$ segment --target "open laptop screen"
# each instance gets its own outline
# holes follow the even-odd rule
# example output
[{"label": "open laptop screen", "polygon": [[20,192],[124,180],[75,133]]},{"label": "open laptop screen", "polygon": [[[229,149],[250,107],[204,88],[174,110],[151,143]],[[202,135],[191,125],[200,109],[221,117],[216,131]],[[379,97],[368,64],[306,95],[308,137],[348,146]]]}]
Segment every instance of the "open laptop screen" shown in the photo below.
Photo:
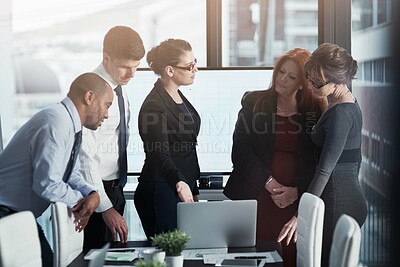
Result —
[{"label": "open laptop screen", "polygon": [[177,210],[177,227],[191,237],[186,248],[206,248],[229,247],[251,247],[256,245],[256,230],[257,204],[256,200],[226,200],[224,201],[196,202],[192,203],[178,203]]}]

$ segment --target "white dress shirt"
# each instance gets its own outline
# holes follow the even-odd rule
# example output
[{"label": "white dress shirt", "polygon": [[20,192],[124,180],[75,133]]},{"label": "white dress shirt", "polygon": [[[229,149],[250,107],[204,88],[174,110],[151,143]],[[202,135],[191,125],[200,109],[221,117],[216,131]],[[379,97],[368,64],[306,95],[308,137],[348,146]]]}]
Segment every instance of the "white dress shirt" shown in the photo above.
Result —
[{"label": "white dress shirt", "polygon": [[[102,212],[112,207],[112,204],[105,191],[102,180],[107,181],[118,179],[118,165],[119,151],[118,142],[120,117],[118,103],[118,98],[114,90],[113,91],[114,95],[113,102],[108,111],[108,117],[97,130],[91,130],[83,127],[82,142],[79,158],[81,162],[81,171],[84,178],[89,184],[96,188],[100,196],[100,203],[95,212]],[[111,88],[114,89],[118,86],[108,74],[101,63],[93,72],[99,75],[110,84]],[[125,103],[126,112],[125,112],[127,127],[127,132],[129,132],[130,109],[126,92],[123,87],[123,95]]]}]

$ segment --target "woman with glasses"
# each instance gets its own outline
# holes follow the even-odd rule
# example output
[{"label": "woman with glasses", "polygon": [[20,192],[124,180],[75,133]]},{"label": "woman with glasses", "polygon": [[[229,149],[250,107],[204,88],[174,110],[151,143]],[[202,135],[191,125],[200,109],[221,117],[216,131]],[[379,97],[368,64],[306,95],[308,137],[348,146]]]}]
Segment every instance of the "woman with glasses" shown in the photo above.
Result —
[{"label": "woman with glasses", "polygon": [[[312,143],[310,135],[313,127],[322,113],[324,105],[314,97],[308,85],[303,69],[310,56],[310,52],[299,47],[288,51],[277,60],[273,70],[271,86],[266,90],[247,92],[242,99],[242,107],[239,113],[234,132],[232,154],[233,170],[225,187],[224,194],[231,199],[256,199],[258,203],[257,212],[257,241],[270,240],[276,240],[283,226],[293,215],[297,210],[299,198],[309,185],[316,165],[314,158],[315,147]],[[283,258],[285,267],[291,267],[296,266],[296,244],[292,242],[282,246]]]},{"label": "woman with glasses", "polygon": [[[318,98],[328,98],[328,109],[323,115],[315,126],[312,135],[312,139],[319,151],[318,155],[319,161],[312,181],[307,191],[322,198],[325,204],[325,211],[323,231],[322,266],[329,266],[329,254],[335,225],[341,215],[346,214],[351,216],[362,226],[365,221],[367,213],[366,202],[358,179],[358,175],[361,161],[361,144],[362,114],[356,99],[349,90],[351,81],[357,72],[357,63],[345,49],[334,44],[324,43],[315,50],[305,66],[305,72],[308,79],[313,86],[313,92]],[[296,239],[297,218],[293,217],[282,229],[279,240],[286,239],[287,243],[292,238]]]},{"label": "woman with glasses", "polygon": [[181,201],[186,202],[197,201],[199,192],[196,181],[199,177],[200,172],[196,150],[197,138],[200,127],[200,117],[195,109],[178,88],[193,84],[197,70],[195,58],[190,44],[186,41],[178,39],[167,39],[151,49],[147,55],[147,61],[149,66],[159,78],[143,103],[139,113],[139,133],[143,142],[146,157],[134,198],[135,205],[146,235],[148,239],[156,234],[172,230],[177,227],[177,203]]}]

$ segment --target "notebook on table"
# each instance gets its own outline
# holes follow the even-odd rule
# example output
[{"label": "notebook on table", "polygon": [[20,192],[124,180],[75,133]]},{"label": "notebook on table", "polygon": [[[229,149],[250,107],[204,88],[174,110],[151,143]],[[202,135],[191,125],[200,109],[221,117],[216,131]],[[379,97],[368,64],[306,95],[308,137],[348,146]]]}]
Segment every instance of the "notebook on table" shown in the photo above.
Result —
[{"label": "notebook on table", "polygon": [[225,200],[223,201],[195,202],[191,203],[178,203],[177,208],[177,228],[183,231],[191,238],[186,247],[187,249],[204,248],[233,247],[252,247],[256,245],[256,232],[257,204],[257,200]]}]

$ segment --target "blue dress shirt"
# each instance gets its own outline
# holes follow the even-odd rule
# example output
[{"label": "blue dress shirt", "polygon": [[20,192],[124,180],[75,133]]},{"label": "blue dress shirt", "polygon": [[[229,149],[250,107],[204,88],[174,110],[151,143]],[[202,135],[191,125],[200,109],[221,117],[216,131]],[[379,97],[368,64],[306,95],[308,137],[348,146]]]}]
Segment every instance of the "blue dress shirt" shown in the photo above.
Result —
[{"label": "blue dress shirt", "polygon": [[75,133],[81,131],[82,127],[79,115],[75,106],[67,96],[62,102],[42,110],[37,113],[17,131],[9,143],[0,154],[0,204],[8,207],[17,211],[31,210],[37,218],[47,209],[51,202],[61,201],[71,208],[77,204],[83,197],[88,195],[94,189],[85,182],[78,171],[80,167],[78,159],[67,182],[62,180],[69,160],[74,142]]}]

